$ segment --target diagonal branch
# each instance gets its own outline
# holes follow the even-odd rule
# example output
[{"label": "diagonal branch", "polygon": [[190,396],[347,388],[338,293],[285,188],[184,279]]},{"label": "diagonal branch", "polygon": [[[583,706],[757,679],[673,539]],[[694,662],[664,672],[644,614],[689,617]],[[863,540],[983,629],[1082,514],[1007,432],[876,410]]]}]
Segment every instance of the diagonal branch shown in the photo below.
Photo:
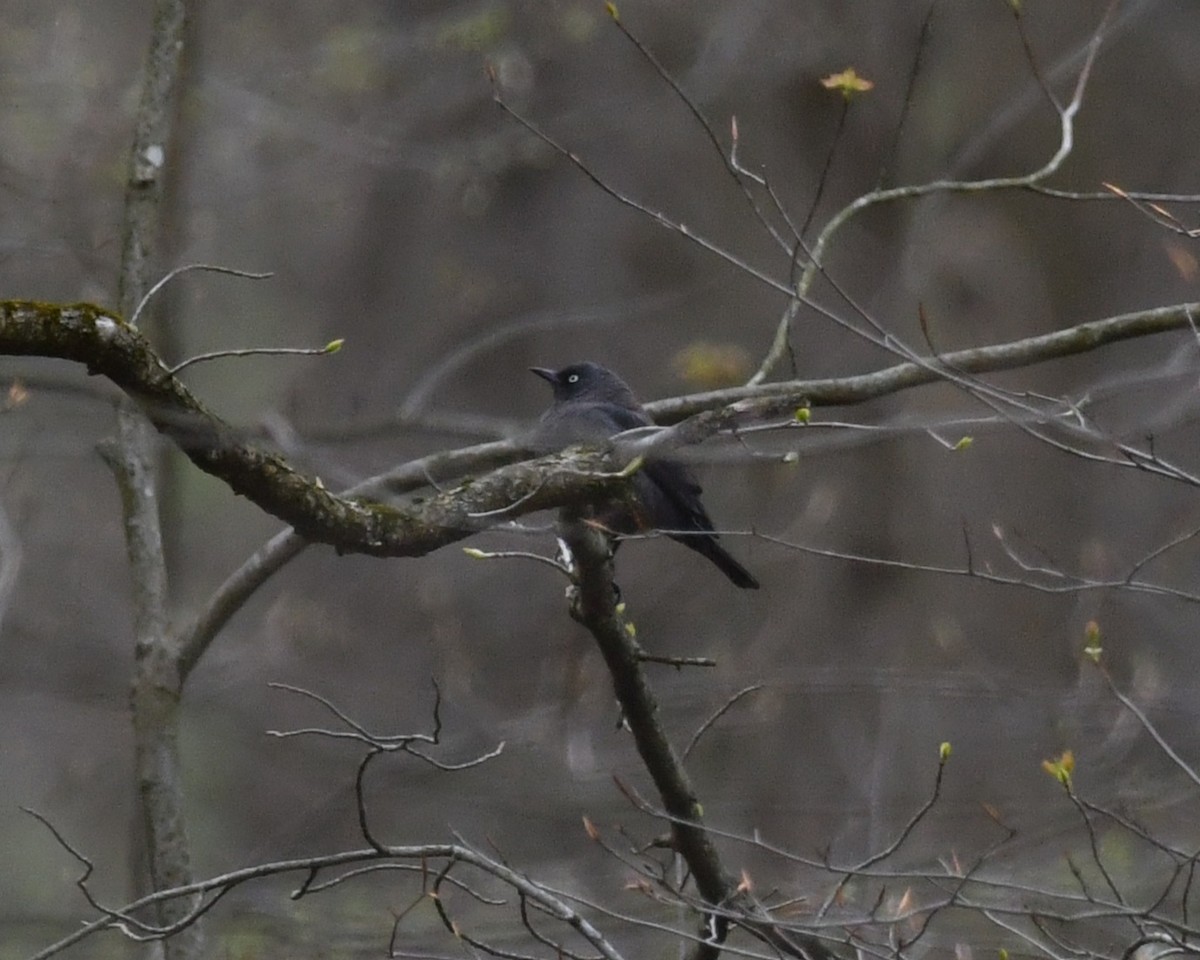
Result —
[{"label": "diagonal branch", "polygon": [[35,303],[0,303],[0,353],[54,356],[86,363],[91,372],[104,374],[132,397],[157,429],[172,439],[196,466],[226,482],[231,489],[292,526],[305,540],[331,544],[341,551],[379,556],[420,556],[489,527],[488,516],[503,511],[510,517],[573,503],[620,496],[629,478],[614,468],[611,454],[601,451],[568,453],[510,465],[449,491],[397,507],[340,497],[290,466],[283,458],[245,443],[238,431],[207,410],[181,382],[173,378],[141,334],[115,315],[85,303],[66,307]]},{"label": "diagonal branch", "polygon": [[576,584],[572,592],[571,615],[592,634],[606,662],[624,720],[633,735],[639,753],[656,786],[671,822],[672,844],[688,866],[700,896],[708,907],[704,938],[696,944],[690,960],[716,960],[728,934],[729,918],[725,908],[734,907],[745,913],[737,922],[782,955],[814,960],[829,960],[833,955],[815,936],[780,930],[726,868],[704,824],[702,807],[687,772],[658,719],[658,703],[643,671],[641,649],[623,615],[613,579],[612,557],[604,535],[589,525],[567,517],[560,522],[559,533],[576,562]]}]

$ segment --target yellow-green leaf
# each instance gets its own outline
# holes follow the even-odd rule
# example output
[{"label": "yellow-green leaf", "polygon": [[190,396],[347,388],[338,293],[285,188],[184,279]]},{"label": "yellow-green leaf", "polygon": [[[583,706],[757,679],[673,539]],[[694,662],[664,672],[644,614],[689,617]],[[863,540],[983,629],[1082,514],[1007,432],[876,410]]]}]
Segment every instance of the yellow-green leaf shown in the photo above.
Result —
[{"label": "yellow-green leaf", "polygon": [[824,78],[819,82],[827,89],[841,92],[844,98],[849,101],[859,94],[869,91],[874,88],[874,83],[858,75],[854,69],[850,67],[840,73],[832,74]]},{"label": "yellow-green leaf", "polygon": [[1072,750],[1066,750],[1056,759],[1044,760],[1041,767],[1050,775],[1054,777],[1065,786],[1069,787],[1071,783],[1071,777],[1075,764]]}]

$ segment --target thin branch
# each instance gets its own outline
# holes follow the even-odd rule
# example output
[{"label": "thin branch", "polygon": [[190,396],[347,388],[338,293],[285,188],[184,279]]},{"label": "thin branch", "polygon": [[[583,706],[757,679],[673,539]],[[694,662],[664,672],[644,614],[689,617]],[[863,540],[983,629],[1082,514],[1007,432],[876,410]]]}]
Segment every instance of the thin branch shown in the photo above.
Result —
[{"label": "thin branch", "polygon": [[682,760],[686,762],[692,752],[707,731],[743,698],[762,689],[765,685],[761,683],[755,683],[747,686],[736,692],[720,707],[709,716],[697,729],[693,734],[682,754]]},{"label": "thin branch", "polygon": [[[296,694],[319,704],[335,717],[346,725],[360,741],[372,746],[380,746],[383,739],[372,734],[335,704],[323,696],[307,689],[280,682],[269,682],[267,687]],[[415,734],[406,736],[411,739],[423,739],[430,742],[436,742],[428,735]],[[280,737],[293,736],[297,732],[283,733],[268,730],[269,735]]]},{"label": "thin branch", "polygon": [[938,765],[932,790],[928,798],[914,813],[889,844],[872,854],[856,865],[846,870],[842,878],[827,897],[817,913],[817,918],[823,918],[839,897],[847,884],[851,879],[895,854],[935,806],[940,795],[945,770],[950,754],[948,749],[943,748],[940,752]]},{"label": "thin branch", "polygon": [[897,120],[890,145],[884,154],[877,183],[877,189],[883,189],[886,185],[892,167],[896,164],[901,140],[912,104],[917,81],[923,61],[924,53],[928,46],[933,16],[938,4],[938,0],[930,0],[921,24],[912,63],[905,86],[900,114]]},{"label": "thin branch", "polygon": [[640,662],[653,663],[679,668],[686,667],[714,667],[718,664],[714,659],[706,657],[684,657],[654,654],[641,650],[637,655]]},{"label": "thin branch", "polygon": [[[966,558],[961,567],[892,559],[854,552],[808,545],[766,534],[744,531],[744,535],[756,537],[764,541],[809,555],[866,565],[943,576],[964,577],[999,586],[1017,587],[1051,595],[1080,593],[1103,590],[1126,591],[1173,598],[1191,603],[1200,603],[1200,593],[1178,589],[1144,580],[1135,580],[1128,576],[1103,580],[1085,578],[1081,575],[1047,567],[1041,568],[1018,564],[1024,574],[1039,572],[1051,578],[1052,582],[1038,582],[1026,576],[997,573],[989,569],[982,569],[975,561],[969,541],[965,549]],[[726,531],[724,535],[737,535],[732,531]]]},{"label": "thin branch", "polygon": [[368,747],[368,753],[360,770],[360,780],[369,761],[378,753],[401,752],[411,755],[437,769],[448,772],[461,771],[481,765],[500,755],[506,746],[502,740],[494,748],[467,760],[454,763],[439,760],[412,745],[416,743],[438,745],[440,737],[440,691],[435,682],[434,727],[433,734],[396,734],[384,735],[372,733],[326,698],[309,690],[282,683],[272,682],[267,686],[301,695],[321,705],[350,729],[342,731],[319,728],[304,728],[285,731],[268,730],[268,735],[282,739],[303,736],[319,736],[331,739],[352,740]]},{"label": "thin branch", "polygon": [[485,551],[469,547],[464,547],[463,552],[473,559],[487,560],[502,559],[524,559],[547,565],[562,574],[569,576],[569,571],[567,567],[553,558],[532,552],[511,550],[503,551]]},{"label": "thin branch", "polygon": [[847,97],[842,97],[837,122],[826,153],[825,160],[818,181],[816,190],[799,232],[800,236],[806,234],[815,216],[832,170],[832,164],[842,137],[851,106],[851,100]]},{"label": "thin branch", "polygon": [[743,166],[737,157],[740,144],[738,119],[734,114],[730,119],[731,142],[728,158],[729,164],[736,173],[765,190],[775,212],[785,223],[793,239],[789,255],[794,267],[799,254],[804,248],[799,227],[793,221],[787,208],[765,172],[754,172]]},{"label": "thin branch", "polygon": [[732,150],[728,155],[713,125],[695,101],[642,41],[630,31],[620,17],[613,13],[614,8],[609,7],[613,21],[620,31],[685,106],[700,126],[731,177],[738,186],[750,207],[769,236],[785,251],[791,249],[791,244],[785,240],[767,218],[758,204],[753,192],[741,175],[742,171],[733,160]]},{"label": "thin branch", "polygon": [[178,375],[183,370],[192,365],[218,359],[253,356],[323,356],[338,352],[343,344],[343,340],[335,340],[319,348],[301,348],[273,347],[226,349],[195,355],[169,368],[169,373],[173,376]]},{"label": "thin branch", "polygon": [[1023,12],[1019,3],[1010,3],[1010,9],[1013,14],[1019,37],[1025,56],[1035,80],[1049,104],[1060,116],[1063,112],[1063,107],[1051,88],[1039,65],[1037,58],[1032,48],[1032,44],[1026,28]]},{"label": "thin branch", "polygon": [[382,748],[374,747],[365,754],[356,769],[355,782],[355,807],[361,835],[371,848],[382,854],[386,854],[384,846],[375,838],[371,828],[368,814],[365,793],[365,779],[367,770],[373,760],[382,753]]},{"label": "thin branch", "polygon": [[151,286],[138,303],[129,321],[132,325],[136,326],[140,317],[148,303],[163,287],[182,274],[192,271],[202,271],[211,272],[258,280],[269,279],[275,275],[271,272],[250,272],[218,265],[202,263],[190,263],[173,269]]},{"label": "thin branch", "polygon": [[1073,201],[1104,201],[1135,200],[1149,202],[1172,202],[1190,204],[1200,203],[1200,194],[1182,194],[1147,191],[1125,190],[1106,183],[1107,191],[1071,191],[1038,184],[1029,186],[1028,190],[1048,197]]},{"label": "thin branch", "polygon": [[635,210],[646,216],[778,292],[790,297],[795,295],[791,286],[772,277],[730,251],[723,248],[681,223],[629,196],[598,175],[576,154],[564,146],[530,120],[519,113],[504,100],[497,85],[493,82],[493,99],[505,113],[573,165],[607,195],[622,205]]},{"label": "thin branch", "polygon": [[1161,734],[1136,702],[1117,687],[1108,670],[1102,663],[1096,664],[1110,691],[1123,707],[1133,715],[1159,748],[1172,762],[1180,770],[1196,785],[1200,788],[1200,775],[1190,764],[1185,761]]}]

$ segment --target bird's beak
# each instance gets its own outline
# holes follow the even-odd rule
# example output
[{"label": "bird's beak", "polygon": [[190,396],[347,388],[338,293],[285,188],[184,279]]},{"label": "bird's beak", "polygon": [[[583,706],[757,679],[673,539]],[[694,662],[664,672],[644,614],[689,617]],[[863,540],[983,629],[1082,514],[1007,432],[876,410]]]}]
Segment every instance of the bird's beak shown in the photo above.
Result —
[{"label": "bird's beak", "polygon": [[531,372],[552,384],[557,383],[557,372],[551,369],[539,367],[530,367]]}]

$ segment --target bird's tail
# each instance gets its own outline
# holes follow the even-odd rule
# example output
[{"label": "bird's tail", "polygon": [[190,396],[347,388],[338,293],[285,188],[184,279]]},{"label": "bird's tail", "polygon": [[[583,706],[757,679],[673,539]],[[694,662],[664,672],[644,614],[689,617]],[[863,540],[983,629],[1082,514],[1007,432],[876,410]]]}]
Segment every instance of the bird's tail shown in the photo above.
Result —
[{"label": "bird's tail", "polygon": [[760,584],[754,576],[718,543],[715,537],[710,534],[706,536],[680,536],[676,538],[681,542],[707,558],[737,587],[745,589],[758,589]]}]

